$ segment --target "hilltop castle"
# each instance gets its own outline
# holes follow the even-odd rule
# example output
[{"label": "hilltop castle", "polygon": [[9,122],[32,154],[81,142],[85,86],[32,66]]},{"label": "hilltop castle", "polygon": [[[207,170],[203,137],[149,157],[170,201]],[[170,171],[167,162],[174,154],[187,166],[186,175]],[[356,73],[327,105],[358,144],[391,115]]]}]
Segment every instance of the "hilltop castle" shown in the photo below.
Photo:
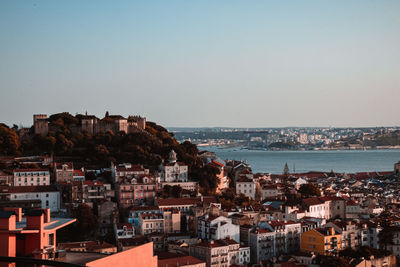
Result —
[{"label": "hilltop castle", "polygon": [[[106,115],[102,120],[93,115],[89,115],[85,114],[79,114],[74,117],[79,120],[79,124],[72,130],[79,131],[86,131],[91,134],[96,134],[102,131],[105,132],[110,130],[116,133],[121,131],[126,133],[130,133],[134,132],[138,130],[145,130],[146,126],[146,118],[139,116],[130,116],[129,115],[127,119],[120,115]],[[46,114],[34,114],[33,117],[34,134],[47,135],[49,128],[49,122]]]}]

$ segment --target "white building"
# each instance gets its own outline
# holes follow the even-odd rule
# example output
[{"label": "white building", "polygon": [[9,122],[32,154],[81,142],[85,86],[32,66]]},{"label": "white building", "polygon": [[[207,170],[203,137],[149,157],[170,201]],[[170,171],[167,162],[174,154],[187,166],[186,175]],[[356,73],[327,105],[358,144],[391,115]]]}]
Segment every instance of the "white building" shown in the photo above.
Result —
[{"label": "white building", "polygon": [[307,144],[308,142],[308,137],[307,133],[300,133],[298,137],[298,142],[302,144]]},{"label": "white building", "polygon": [[286,221],[270,221],[269,224],[275,232],[275,250],[276,256],[283,254],[289,254],[296,251],[300,250],[300,241],[301,229],[302,227],[300,222]]},{"label": "white building", "polygon": [[256,191],[256,185],[254,181],[253,180],[246,177],[241,177],[236,183],[236,194],[240,195],[241,194],[246,195],[244,196],[248,197],[252,199],[255,199]]},{"label": "white building", "polygon": [[296,179],[293,184],[294,184],[294,185],[297,190],[299,189],[301,185],[309,183],[306,181],[306,180],[300,177],[301,178]]},{"label": "white building", "polygon": [[177,156],[176,152],[173,150],[169,153],[169,157],[168,162],[160,165],[160,182],[187,182],[188,180],[188,166],[181,162],[177,162]]},{"label": "white building", "polygon": [[250,263],[250,247],[244,247],[240,246],[239,249],[239,262],[236,264],[241,265],[248,265],[246,264]]},{"label": "white building", "polygon": [[[16,186],[8,188],[9,200],[12,201],[20,201],[41,200],[41,209],[49,208],[53,212],[59,211],[60,207],[60,194],[57,189],[51,186]],[[3,193],[5,193],[3,189]]]},{"label": "white building", "polygon": [[270,229],[263,229],[259,228],[254,230],[250,232],[250,240],[249,240],[251,260],[252,263],[257,263],[261,260],[272,259],[275,255],[275,232]]},{"label": "white building", "polygon": [[141,235],[156,233],[164,233],[164,221],[163,214],[159,213],[155,214],[144,214],[140,215],[139,220],[139,230]]},{"label": "white building", "polygon": [[378,235],[382,228],[372,223],[366,223],[362,225],[362,226],[359,233],[359,238],[361,246],[369,246],[374,248],[378,248],[378,242],[379,240]]},{"label": "white building", "polygon": [[42,169],[18,169],[13,171],[13,185],[16,186],[43,186],[50,185],[50,175],[48,170]]},{"label": "white building", "polygon": [[116,224],[116,230],[117,238],[120,239],[132,238],[135,237],[135,232],[133,227],[131,223],[120,223]]},{"label": "white building", "polygon": [[200,238],[208,240],[211,239],[216,240],[220,239],[231,238],[237,242],[240,242],[240,226],[232,223],[232,219],[222,216],[214,217],[210,217],[208,214],[198,218],[198,226],[197,224],[198,235]]},{"label": "white building", "polygon": [[361,209],[360,205],[352,200],[348,200],[346,203],[346,218],[358,218],[361,213]]},{"label": "white building", "polygon": [[322,218],[328,220],[334,218],[340,218],[344,219],[346,215],[346,209],[345,200],[341,198],[337,197],[313,197],[302,200],[306,208],[305,216],[309,217]]},{"label": "white building", "polygon": [[247,265],[250,261],[250,247],[240,247],[240,244],[231,239],[227,238],[222,240],[213,240],[200,243],[190,246],[190,255],[205,261],[207,267],[227,267],[235,264],[240,265]]},{"label": "white building", "polygon": [[275,184],[267,184],[262,187],[262,199],[271,198],[277,197],[279,194],[279,190],[277,185]]}]

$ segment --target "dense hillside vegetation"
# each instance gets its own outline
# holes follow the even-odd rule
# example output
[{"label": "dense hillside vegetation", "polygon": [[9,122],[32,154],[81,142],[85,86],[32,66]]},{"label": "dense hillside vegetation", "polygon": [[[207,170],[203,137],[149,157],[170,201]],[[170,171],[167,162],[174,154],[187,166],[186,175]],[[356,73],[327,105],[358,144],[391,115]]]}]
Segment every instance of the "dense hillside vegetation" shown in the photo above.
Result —
[{"label": "dense hillside vegetation", "polygon": [[83,166],[93,168],[109,167],[111,162],[129,162],[135,164],[143,164],[146,168],[155,169],[167,156],[172,149],[178,154],[178,160],[183,162],[189,166],[189,173],[193,179],[199,180],[200,185],[211,189],[216,187],[216,182],[215,174],[217,170],[210,166],[203,166],[201,159],[197,157],[198,151],[197,146],[187,141],[180,143],[163,127],[153,122],[147,122],[145,130],[127,134],[123,132],[117,132],[107,131],[92,135],[85,131],[78,131],[79,118],[67,113],[60,113],[49,116],[49,132],[47,136],[35,135],[31,129],[29,133],[20,137],[16,128],[12,129],[2,123],[0,127],[0,154],[13,156],[26,155],[52,155],[57,161],[73,161],[76,168]]}]

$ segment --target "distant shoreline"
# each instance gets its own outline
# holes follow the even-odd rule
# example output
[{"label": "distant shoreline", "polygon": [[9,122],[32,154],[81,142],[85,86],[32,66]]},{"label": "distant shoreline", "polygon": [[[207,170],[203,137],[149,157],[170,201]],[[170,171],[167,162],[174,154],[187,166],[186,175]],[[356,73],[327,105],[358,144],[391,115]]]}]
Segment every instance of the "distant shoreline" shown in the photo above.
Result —
[{"label": "distant shoreline", "polygon": [[248,147],[244,146],[226,145],[218,145],[200,144],[196,144],[199,148],[204,149],[208,148],[206,147],[211,147],[221,149],[229,149],[229,148],[242,150],[257,151],[355,151],[378,150],[400,150],[400,146],[388,146],[368,147],[361,147],[363,148],[355,147],[350,147],[328,148],[295,148],[291,149],[281,148],[274,148],[270,149],[264,148]]}]

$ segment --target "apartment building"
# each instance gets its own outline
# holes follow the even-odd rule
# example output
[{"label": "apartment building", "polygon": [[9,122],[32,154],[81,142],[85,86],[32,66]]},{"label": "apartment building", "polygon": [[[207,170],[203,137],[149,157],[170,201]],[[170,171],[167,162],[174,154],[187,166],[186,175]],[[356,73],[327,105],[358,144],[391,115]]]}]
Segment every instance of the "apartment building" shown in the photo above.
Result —
[{"label": "apartment building", "polygon": [[150,174],[150,173],[149,169],[145,169],[142,165],[134,165],[130,163],[124,163],[117,165],[113,163],[111,163],[111,169],[112,177],[115,183],[118,183],[121,177],[126,178],[132,178]]},{"label": "apartment building", "polygon": [[62,204],[64,205],[84,203],[91,205],[96,202],[105,201],[110,201],[115,193],[110,184],[106,184],[100,181],[94,180],[87,180],[85,181],[77,181],[59,182],[58,185],[61,194]]},{"label": "apartment building", "polygon": [[277,220],[268,222],[268,223],[275,233],[275,251],[276,255],[285,254],[289,254],[299,250],[300,248],[301,223],[292,221],[275,221]]},{"label": "apartment building", "polygon": [[256,197],[256,185],[254,181],[253,180],[246,177],[240,177],[236,182],[236,194],[240,195],[241,194],[245,195],[245,196],[250,198],[254,200]]},{"label": "apartment building", "polygon": [[321,228],[316,228],[308,231],[301,234],[301,251],[304,252],[314,253],[320,255],[337,255],[341,251],[343,247],[342,241],[342,235],[332,227],[325,227]]},{"label": "apartment building", "polygon": [[50,185],[50,174],[48,170],[44,169],[17,169],[13,171],[13,185],[16,186],[43,186]]},{"label": "apartment building", "polygon": [[72,161],[67,163],[56,163],[54,167],[54,171],[56,179],[56,182],[64,182],[71,181],[73,180],[73,176],[74,170]]},{"label": "apartment building", "polygon": [[198,236],[203,239],[207,240],[214,239],[212,240],[224,239],[229,237],[236,241],[236,242],[240,242],[240,226],[232,223],[232,219],[222,216],[214,217],[207,214],[197,219],[197,228]]},{"label": "apartment building", "polygon": [[203,242],[190,246],[189,250],[191,256],[198,258],[206,262],[206,267],[226,267],[230,266],[229,261],[229,244],[220,240],[212,240]]},{"label": "apartment building", "polygon": [[163,214],[159,213],[157,214],[142,214],[139,218],[139,231],[141,235],[156,233],[164,233],[164,218]]},{"label": "apartment building", "polygon": [[48,208],[53,212],[59,211],[60,207],[60,194],[56,188],[52,186],[4,186],[6,187],[1,187],[0,198],[2,200],[10,203],[10,205],[18,207],[24,207],[24,208],[36,206],[35,203],[37,201],[39,205],[38,206],[44,209]]},{"label": "apartment building", "polygon": [[156,185],[152,176],[150,175],[141,175],[133,177],[120,177],[118,183],[114,186],[116,187],[117,199],[120,205],[126,207],[134,205],[148,204],[149,205],[154,204],[156,193]]},{"label": "apartment building", "polygon": [[171,208],[172,209],[165,209],[162,211],[164,220],[164,232],[167,233],[180,233],[181,229],[181,214],[179,210]]},{"label": "apartment building", "polygon": [[263,260],[272,259],[275,255],[275,232],[271,229],[254,228],[250,232],[250,236],[249,241],[251,260],[252,263],[257,263]]}]

